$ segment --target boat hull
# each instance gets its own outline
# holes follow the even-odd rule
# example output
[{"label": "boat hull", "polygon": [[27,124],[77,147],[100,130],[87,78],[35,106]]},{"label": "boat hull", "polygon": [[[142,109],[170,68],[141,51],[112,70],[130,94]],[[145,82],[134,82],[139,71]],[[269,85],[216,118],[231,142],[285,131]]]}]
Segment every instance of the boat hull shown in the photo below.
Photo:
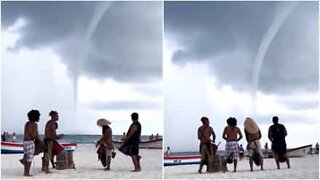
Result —
[{"label": "boat hull", "polygon": [[[157,139],[157,140],[141,141],[139,144],[139,148],[144,149],[162,149],[162,144],[163,140],[161,139]],[[123,141],[113,141],[115,147],[118,148],[121,146],[122,142]]]},{"label": "boat hull", "polygon": [[[23,149],[23,145],[22,143],[6,142],[1,142],[1,154],[22,154],[24,153]],[[77,148],[77,144],[75,143],[63,143],[60,145],[62,145],[65,151],[73,151]]]}]

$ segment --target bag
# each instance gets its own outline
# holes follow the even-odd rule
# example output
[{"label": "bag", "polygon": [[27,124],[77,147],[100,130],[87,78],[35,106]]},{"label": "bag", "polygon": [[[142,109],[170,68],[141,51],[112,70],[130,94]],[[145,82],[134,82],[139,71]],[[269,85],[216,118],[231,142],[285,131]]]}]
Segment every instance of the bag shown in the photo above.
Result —
[{"label": "bag", "polygon": [[119,151],[126,155],[131,155],[131,149],[129,145],[123,145],[119,147]]},{"label": "bag", "polygon": [[117,153],[113,151],[112,154],[112,158],[115,158],[116,154]]},{"label": "bag", "polygon": [[254,163],[258,166],[262,165],[261,164],[260,159],[260,155],[255,149],[253,152],[253,158],[252,156]]},{"label": "bag", "polygon": [[232,153],[228,155],[227,156],[226,160],[228,164],[229,164],[233,163],[233,159],[234,159],[233,153]]},{"label": "bag", "polygon": [[44,148],[45,150],[43,142],[40,140],[35,140],[35,150],[34,155],[38,155],[42,152],[44,152]]},{"label": "bag", "polygon": [[53,141],[52,149],[52,153],[53,155],[57,155],[61,153],[64,149],[64,147],[55,140],[56,141]]}]

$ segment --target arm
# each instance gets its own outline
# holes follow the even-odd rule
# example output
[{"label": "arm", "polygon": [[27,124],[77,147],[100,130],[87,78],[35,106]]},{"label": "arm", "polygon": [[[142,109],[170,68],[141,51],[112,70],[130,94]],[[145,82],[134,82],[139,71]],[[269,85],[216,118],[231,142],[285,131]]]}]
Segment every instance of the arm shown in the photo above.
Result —
[{"label": "arm", "polygon": [[273,141],[272,137],[272,133],[271,128],[270,126],[268,132],[268,137],[271,142]]},{"label": "arm", "polygon": [[239,138],[236,140],[238,141],[242,139],[243,138],[240,128],[236,128],[238,129]]},{"label": "arm", "polygon": [[225,140],[227,140],[226,135],[226,131],[227,127],[226,126],[223,132],[222,138]]},{"label": "arm", "polygon": [[129,130],[124,140],[125,143],[128,139],[130,139],[131,138],[135,131],[136,132],[137,131],[137,127],[134,125],[132,125],[129,129]]},{"label": "arm", "polygon": [[261,131],[259,129],[258,134],[258,139],[261,139],[262,135],[261,136]]},{"label": "arm", "polygon": [[249,142],[248,139],[248,134],[246,130],[247,129],[244,130],[246,141]]},{"label": "arm", "polygon": [[198,132],[198,139],[201,140],[202,134],[201,127],[199,127],[198,130],[197,134]]},{"label": "arm", "polygon": [[287,135],[287,131],[285,127],[286,126],[283,126],[284,130],[284,137],[288,136]]},{"label": "arm", "polygon": [[215,142],[216,136],[214,131],[213,130],[212,128],[212,132],[213,142]]}]

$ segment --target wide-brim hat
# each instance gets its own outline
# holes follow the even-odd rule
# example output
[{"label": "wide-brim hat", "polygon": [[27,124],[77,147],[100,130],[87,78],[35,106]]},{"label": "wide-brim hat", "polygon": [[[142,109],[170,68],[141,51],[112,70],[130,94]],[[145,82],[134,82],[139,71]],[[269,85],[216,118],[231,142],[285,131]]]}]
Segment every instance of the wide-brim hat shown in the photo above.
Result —
[{"label": "wide-brim hat", "polygon": [[106,119],[102,118],[97,120],[97,125],[100,126],[110,125],[111,123],[112,122]]},{"label": "wide-brim hat", "polygon": [[249,118],[247,118],[244,123],[244,127],[247,132],[250,133],[254,134],[259,132],[259,128],[257,124],[255,123],[253,119]]}]

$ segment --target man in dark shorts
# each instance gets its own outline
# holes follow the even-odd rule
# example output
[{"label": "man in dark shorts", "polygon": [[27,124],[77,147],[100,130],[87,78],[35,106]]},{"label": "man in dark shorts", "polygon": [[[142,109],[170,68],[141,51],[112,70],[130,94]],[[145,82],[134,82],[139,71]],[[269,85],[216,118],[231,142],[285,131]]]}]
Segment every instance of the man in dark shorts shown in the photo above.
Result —
[{"label": "man in dark shorts", "polygon": [[[135,112],[131,114],[132,123],[129,128],[125,138],[124,139],[123,143],[119,149],[121,151],[127,155],[131,156],[134,165],[134,169],[133,172],[137,172],[141,171],[140,161],[141,157],[139,154],[139,146],[141,135],[141,125],[139,121],[138,120],[139,116],[138,113]],[[122,150],[126,148],[127,149],[126,152],[125,152]]]},{"label": "man in dark shorts", "polygon": [[52,118],[46,123],[45,130],[44,142],[45,144],[44,161],[42,169],[42,171],[45,171],[45,173],[51,173],[49,170],[49,163],[52,159],[53,153],[52,155],[53,143],[56,139],[61,139],[63,136],[63,134],[59,135],[56,134],[56,123],[59,119],[59,116],[57,111],[51,111],[48,115]]},{"label": "man in dark shorts", "polygon": [[274,124],[269,127],[268,136],[269,139],[272,143],[272,150],[274,154],[275,159],[277,166],[278,169],[280,169],[280,165],[279,163],[282,159],[286,161],[288,168],[290,168],[290,164],[288,155],[287,154],[287,150],[285,137],[287,136],[287,132],[285,126],[281,124],[278,123],[278,119],[279,120],[277,116],[274,116],[272,119]]}]

